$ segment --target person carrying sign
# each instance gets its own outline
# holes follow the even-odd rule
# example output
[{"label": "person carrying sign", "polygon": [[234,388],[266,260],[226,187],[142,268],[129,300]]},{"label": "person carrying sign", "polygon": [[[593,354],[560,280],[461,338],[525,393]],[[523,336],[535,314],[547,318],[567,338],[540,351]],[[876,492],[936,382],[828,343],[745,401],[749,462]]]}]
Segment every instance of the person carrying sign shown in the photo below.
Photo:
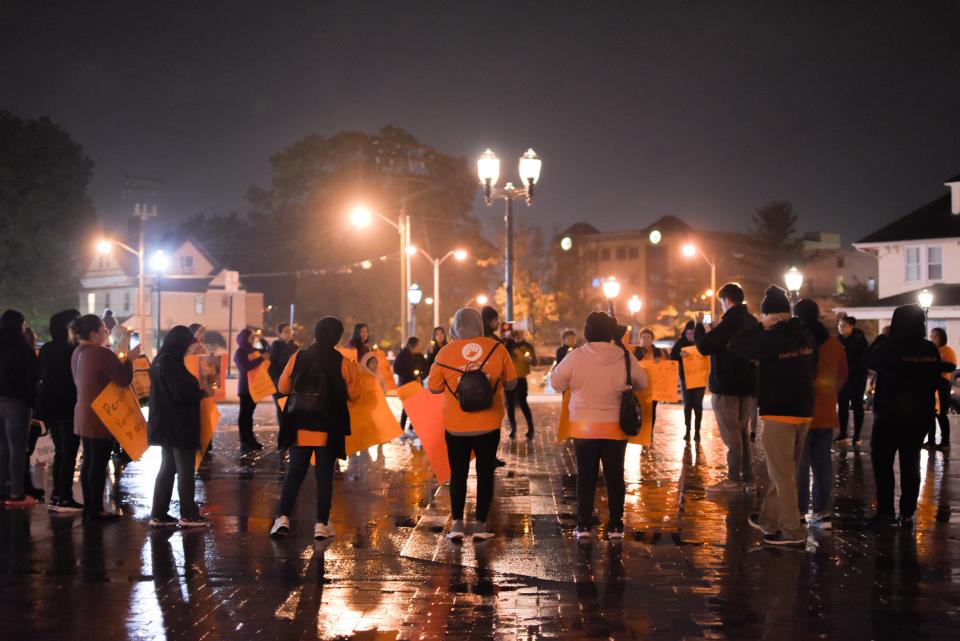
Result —
[{"label": "person carrying sign", "polygon": [[248,373],[260,367],[266,360],[261,352],[254,347],[254,333],[250,328],[245,328],[238,333],[236,338],[237,348],[234,353],[234,362],[238,371],[238,394],[240,402],[238,421],[238,426],[242,453],[263,449],[263,445],[256,438],[254,434],[253,415],[257,405],[250,393]]},{"label": "person carrying sign", "polygon": [[688,386],[686,379],[684,367],[684,357],[691,353],[683,348],[691,347],[695,348],[695,324],[692,320],[687,322],[681,335],[671,349],[670,359],[679,362],[679,370],[680,384],[683,397],[685,430],[684,441],[690,441],[691,418],[694,417],[695,425],[694,440],[699,442],[702,419],[705,386]]},{"label": "person carrying sign", "polygon": [[428,386],[432,394],[443,394],[443,420],[451,474],[450,491],[453,522],[447,537],[458,542],[464,538],[463,518],[471,453],[476,454],[477,494],[475,539],[483,540],[493,537],[495,533],[486,521],[493,498],[496,455],[500,439],[500,428],[504,418],[504,390],[513,390],[517,382],[517,373],[509,354],[496,338],[484,337],[484,321],[477,309],[463,308],[456,312],[451,330],[452,341],[440,350],[428,377]]},{"label": "person carrying sign", "polygon": [[77,390],[77,401],[74,411],[74,433],[82,439],[83,457],[81,468],[81,479],[84,502],[83,519],[85,523],[116,520],[120,514],[104,512],[103,497],[107,474],[107,468],[114,442],[113,436],[92,407],[94,401],[110,383],[127,388],[133,381],[133,363],[140,355],[140,345],[130,350],[123,360],[107,347],[110,334],[100,317],[88,313],[75,321],[80,345],[73,351],[71,367]]},{"label": "person carrying sign", "polygon": [[346,459],[345,438],[352,433],[348,402],[360,399],[361,387],[357,364],[336,349],[344,330],[342,321],[334,317],[325,317],[315,325],[315,342],[309,347],[291,356],[279,380],[279,392],[288,395],[278,438],[279,447],[290,450],[290,462],[284,478],[278,513],[270,532],[273,537],[285,536],[290,530],[290,519],[300,488],[309,468],[312,456],[316,459],[317,511],[314,538],[320,540],[335,536],[335,530],[329,522],[336,458]]}]

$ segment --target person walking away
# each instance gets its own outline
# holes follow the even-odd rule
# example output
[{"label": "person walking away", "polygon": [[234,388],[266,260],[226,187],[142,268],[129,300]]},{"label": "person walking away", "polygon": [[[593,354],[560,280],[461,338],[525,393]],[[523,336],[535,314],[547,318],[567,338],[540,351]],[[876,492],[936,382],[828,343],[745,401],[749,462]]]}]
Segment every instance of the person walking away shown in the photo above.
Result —
[{"label": "person walking away", "polygon": [[870,446],[877,494],[877,511],[870,521],[876,525],[895,525],[894,495],[895,481],[893,468],[895,456],[899,455],[900,469],[900,523],[906,527],[912,526],[920,488],[920,455],[923,439],[935,417],[935,396],[943,370],[938,347],[925,338],[925,312],[916,304],[895,308],[889,334],[878,336],[865,355],[865,365],[876,372],[874,420]]},{"label": "person walking away", "polygon": [[674,344],[670,353],[670,359],[679,362],[679,376],[683,402],[685,429],[684,441],[690,441],[691,418],[694,420],[694,441],[700,441],[700,430],[702,421],[703,405],[703,400],[705,392],[705,387],[687,387],[684,369],[684,347],[695,346],[695,322],[691,320],[687,322],[680,337]]},{"label": "person walking away", "polygon": [[[644,328],[640,333],[640,345],[635,348],[634,355],[638,362],[645,361],[658,362],[667,355],[664,351],[654,345],[654,335],[652,330],[648,328]],[[652,399],[651,404],[651,434],[655,426],[658,401]]]},{"label": "person walking away", "polygon": [[531,410],[527,400],[528,394],[528,384],[527,377],[530,373],[532,367],[538,364],[534,346],[527,341],[523,332],[510,332],[504,344],[513,362],[517,375],[517,386],[506,394],[507,417],[511,427],[510,432],[510,439],[516,438],[516,408],[519,407],[527,424],[526,438],[531,439],[534,435],[534,424]]},{"label": "person walking away", "polygon": [[759,327],[757,320],[750,314],[744,301],[744,293],[739,284],[731,282],[722,286],[717,295],[723,312],[720,321],[707,333],[702,322],[698,321],[695,327],[695,345],[700,353],[710,357],[711,366],[708,382],[712,404],[721,438],[727,449],[728,478],[707,488],[707,492],[741,492],[753,484],[751,440],[749,434],[749,422],[757,387],[757,374],[755,365],[748,359],[732,354],[727,348],[730,339],[745,329]]},{"label": "person walking away", "polygon": [[573,330],[567,329],[562,333],[561,340],[561,344],[557,349],[555,355],[554,367],[560,363],[566,356],[576,348],[577,340],[577,334]]},{"label": "person walking away", "polygon": [[188,326],[188,328],[194,338],[194,341],[187,350],[187,355],[206,355],[209,353],[205,344],[205,338],[206,330],[205,326],[199,323],[194,323]]},{"label": "person walking away", "polygon": [[[148,443],[161,447],[161,464],[155,481],[150,526],[155,528],[180,526],[186,528],[208,526],[208,520],[201,515],[195,501],[195,467],[197,454],[201,447],[200,408],[204,393],[197,378],[190,373],[183,361],[195,338],[187,326],[177,325],[168,332],[150,370],[151,387],[149,400]],[[180,505],[180,520],[168,514],[175,475]]]},{"label": "person walking away", "polygon": [[261,366],[265,359],[262,352],[254,347],[254,333],[250,328],[245,328],[238,333],[236,338],[237,348],[234,353],[234,362],[238,371],[238,394],[240,402],[238,421],[239,435],[242,454],[263,449],[262,444],[255,438],[253,416],[256,406],[249,392],[248,373]]},{"label": "person walking away", "polygon": [[[428,387],[433,394],[443,394],[443,421],[451,473],[450,490],[453,522],[447,537],[458,542],[464,538],[464,511],[471,452],[476,455],[476,482],[477,490],[475,539],[483,540],[495,536],[487,519],[494,494],[494,474],[504,412],[503,391],[515,388],[517,375],[508,353],[496,339],[484,336],[484,324],[480,313],[471,308],[462,308],[456,312],[451,330],[452,341],[440,351],[428,378]],[[460,403],[473,400],[465,407]]]},{"label": "person walking away", "polygon": [[[950,451],[950,423],[949,412],[951,400],[952,374],[956,369],[957,363],[957,356],[955,352],[947,343],[947,333],[943,328],[935,327],[930,330],[930,341],[936,345],[940,354],[943,373],[938,385],[939,410],[937,414],[937,422],[931,422],[925,446],[931,449],[937,449],[941,451]],[[936,429],[938,423],[940,428],[940,443],[936,443]]]},{"label": "person walking away", "polygon": [[83,449],[81,476],[84,503],[83,518],[85,523],[116,520],[120,516],[118,512],[110,513],[104,511],[103,496],[107,475],[107,468],[115,439],[92,408],[92,403],[110,383],[123,387],[129,387],[133,378],[133,363],[140,355],[140,346],[133,347],[123,360],[107,347],[110,335],[102,320],[96,315],[89,314],[80,317],[75,322],[79,344],[72,354],[71,369],[77,390],[77,402],[74,409],[74,433],[81,438]]},{"label": "person walking away", "polygon": [[840,424],[836,410],[838,394],[845,384],[848,370],[847,359],[842,345],[836,337],[831,336],[826,328],[820,321],[820,311],[816,301],[804,299],[797,302],[794,307],[794,314],[807,328],[813,337],[817,348],[817,372],[813,383],[814,401],[811,424],[806,436],[797,477],[798,495],[798,508],[802,518],[807,513],[810,503],[811,471],[813,484],[812,497],[813,513],[808,522],[812,525],[829,530],[832,526],[833,497],[832,492],[833,476],[831,448],[834,430]]},{"label": "person walking away", "polygon": [[37,417],[44,422],[51,436],[55,450],[52,468],[53,489],[48,508],[51,513],[82,513],[83,505],[74,499],[73,484],[80,439],[74,432],[74,409],[77,402],[77,391],[71,369],[71,359],[77,345],[75,322],[81,315],[77,310],[71,309],[56,313],[50,318],[49,325],[51,340],[43,345],[39,354],[40,384],[37,405]]},{"label": "person walking away", "polygon": [[425,374],[426,377],[432,367],[438,353],[448,342],[446,330],[442,327],[437,326],[433,331],[433,338],[431,342],[431,346],[427,358],[427,368]]},{"label": "person walking away", "polygon": [[358,323],[354,327],[352,336],[347,346],[357,351],[357,364],[366,354],[372,350],[369,345],[370,339],[370,333],[367,324]]},{"label": "person walking away", "polygon": [[38,360],[24,333],[25,321],[23,314],[16,310],[8,309],[0,317],[0,493],[6,506],[11,508],[32,507],[36,505],[36,498],[26,494],[24,481],[27,446],[31,417],[39,374]]},{"label": "person walking away", "polygon": [[[481,308],[481,315],[483,331],[483,336],[500,342],[501,338],[498,334],[501,329],[501,325],[499,312],[491,306],[486,305]],[[506,466],[506,461],[496,457],[495,462],[496,467],[502,467]],[[506,398],[506,394],[504,394],[504,399]]]},{"label": "person walking away", "polygon": [[282,421],[282,415],[283,411],[280,404],[280,399],[284,396],[279,392],[279,380],[289,360],[299,349],[299,345],[293,341],[293,329],[288,323],[279,323],[276,327],[277,339],[271,343],[268,350],[269,356],[269,363],[268,372],[278,390],[273,396],[278,427]]},{"label": "person walking away", "polygon": [[643,390],[648,382],[646,372],[629,352],[614,342],[618,330],[616,320],[603,312],[593,312],[586,319],[584,331],[586,345],[567,354],[550,375],[551,386],[559,392],[570,390],[569,401],[571,428],[577,467],[577,525],[573,535],[579,539],[592,537],[594,506],[599,467],[602,463],[607,491],[609,518],[606,528],[607,537],[614,540],[624,538],[623,516],[625,496],[624,465],[627,437],[619,425],[621,397],[627,380],[625,354],[630,362],[630,379],[634,390]]},{"label": "person walking away", "polygon": [[[410,337],[407,341],[405,346],[399,353],[393,364],[393,371],[397,375],[399,387],[414,382],[422,383],[426,376],[427,362],[422,352],[422,341],[417,337]],[[407,428],[408,418],[405,409],[401,411],[400,424],[406,436],[416,437],[412,424]]]},{"label": "person walking away", "polygon": [[[844,348],[848,369],[848,378],[838,397],[838,409],[839,431],[835,441],[839,445],[860,445],[864,416],[864,394],[869,373],[864,363],[864,357],[868,348],[868,343],[863,331],[857,328],[857,319],[849,316],[839,318],[838,325],[839,339]],[[854,429],[852,442],[848,435],[848,426],[851,409],[853,415]]]},{"label": "person walking away", "polygon": [[777,286],[769,286],[761,300],[762,324],[753,325],[739,332],[728,344],[729,352],[738,357],[758,362],[759,375],[758,404],[763,427],[760,437],[765,453],[770,484],[759,513],[749,516],[748,523],[762,532],[764,544],[778,546],[803,546],[806,540],[798,506],[797,473],[814,407],[813,383],[817,369],[817,357],[815,340],[805,324],[799,318],[791,318],[791,307],[785,291]]},{"label": "person walking away", "polygon": [[281,447],[290,450],[290,461],[283,482],[278,512],[270,533],[274,537],[284,536],[290,531],[290,520],[300,488],[310,466],[311,457],[315,457],[316,499],[316,520],[313,537],[318,540],[336,536],[330,520],[334,473],[337,459],[346,459],[345,438],[351,433],[348,401],[357,401],[361,392],[358,365],[336,349],[344,332],[343,323],[336,317],[325,317],[315,325],[314,342],[309,348],[299,351],[290,358],[280,378],[279,388],[288,398],[278,439]]}]

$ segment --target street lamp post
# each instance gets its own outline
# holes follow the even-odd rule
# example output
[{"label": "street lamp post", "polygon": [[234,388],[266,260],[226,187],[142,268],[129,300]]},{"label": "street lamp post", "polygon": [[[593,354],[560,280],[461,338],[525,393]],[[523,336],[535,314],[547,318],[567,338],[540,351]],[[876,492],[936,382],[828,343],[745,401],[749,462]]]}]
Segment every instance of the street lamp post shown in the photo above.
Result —
[{"label": "street lamp post", "polygon": [[416,336],[416,307],[421,302],[423,293],[418,284],[413,282],[407,292],[407,297],[410,304],[410,325],[409,336]]},{"label": "street lamp post", "polygon": [[682,248],[683,255],[689,258],[699,254],[710,267],[710,290],[715,293],[711,297],[711,317],[715,323],[716,315],[716,261],[708,258],[706,254],[695,245],[691,243],[686,243]]},{"label": "street lamp post", "polygon": [[[409,248],[420,252],[433,266],[433,295],[432,299],[434,328],[440,326],[440,288],[439,284],[440,270],[440,265],[451,257],[461,262],[467,258],[468,254],[466,250],[460,249],[452,250],[446,253],[442,258],[434,259],[429,253],[422,249],[411,247]],[[428,304],[431,304],[428,298]]]},{"label": "street lamp post", "polygon": [[518,168],[522,186],[518,188],[508,181],[503,188],[496,188],[500,175],[500,161],[494,152],[488,147],[477,161],[478,176],[484,191],[484,198],[487,206],[492,205],[494,199],[500,198],[506,201],[505,226],[505,276],[504,280],[505,296],[505,310],[506,320],[514,320],[513,286],[514,262],[513,237],[513,197],[524,196],[528,206],[533,203],[535,187],[540,177],[542,161],[532,149],[528,149],[519,160]]},{"label": "street lamp post", "polygon": [[933,293],[926,289],[924,289],[919,292],[917,297],[918,303],[924,310],[925,316],[929,313],[929,309],[932,307],[934,299]]},{"label": "street lamp post", "polygon": [[799,298],[799,292],[803,283],[804,277],[801,271],[796,266],[791,266],[789,270],[784,275],[784,281],[787,289],[790,294],[791,304],[794,306]]},{"label": "street lamp post", "polygon": [[350,213],[350,221],[356,228],[364,228],[369,226],[375,216],[398,231],[400,239],[400,255],[401,307],[400,311],[401,343],[405,342],[406,337],[407,309],[405,294],[409,286],[409,260],[411,255],[410,248],[410,216],[406,212],[405,206],[401,206],[401,210],[397,223],[378,212],[375,212],[364,206],[355,206]]},{"label": "street lamp post", "polygon": [[[142,332],[145,329],[144,324],[144,307],[145,287],[144,285],[145,275],[143,235],[141,235],[139,250],[135,249],[124,243],[115,240],[107,239],[101,239],[96,244],[97,252],[104,255],[111,253],[114,247],[118,247],[123,250],[136,257],[138,261],[138,276],[137,319],[134,324],[136,329]],[[145,337],[141,336],[142,345]],[[143,346],[146,351],[148,344]]]},{"label": "street lamp post", "polygon": [[602,287],[603,292],[608,304],[608,312],[610,316],[615,316],[615,306],[614,301],[620,295],[621,286],[615,277],[610,276],[603,282]]},{"label": "street lamp post", "polygon": [[162,327],[161,312],[162,286],[161,281],[162,275],[166,272],[169,267],[169,258],[163,250],[158,250],[150,257],[150,267],[156,282],[157,303],[156,308],[157,322],[156,326],[155,339],[156,346],[159,350],[160,342],[160,335]]},{"label": "street lamp post", "polygon": [[637,334],[639,330],[639,315],[642,308],[642,301],[638,295],[632,295],[627,304],[633,319],[633,329],[631,337],[632,341],[635,343],[637,339]]}]

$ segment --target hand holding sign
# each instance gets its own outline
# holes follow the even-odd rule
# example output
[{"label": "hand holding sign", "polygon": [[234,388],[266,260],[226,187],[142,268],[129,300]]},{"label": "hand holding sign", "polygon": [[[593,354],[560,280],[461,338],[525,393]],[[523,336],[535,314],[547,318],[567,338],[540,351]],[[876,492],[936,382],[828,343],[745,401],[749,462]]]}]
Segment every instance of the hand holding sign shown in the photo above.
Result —
[{"label": "hand holding sign", "polygon": [[139,460],[148,447],[147,423],[140,408],[138,400],[132,389],[128,387],[122,387],[111,382],[92,403],[91,407],[103,423],[120,444],[124,451],[134,460]]}]

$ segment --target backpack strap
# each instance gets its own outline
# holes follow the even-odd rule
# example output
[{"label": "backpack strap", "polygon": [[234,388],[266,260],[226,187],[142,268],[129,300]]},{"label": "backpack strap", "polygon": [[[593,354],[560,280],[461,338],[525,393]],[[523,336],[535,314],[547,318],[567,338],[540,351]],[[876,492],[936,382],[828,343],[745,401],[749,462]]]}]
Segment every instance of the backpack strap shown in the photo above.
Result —
[{"label": "backpack strap", "polygon": [[[469,371],[481,371],[487,362],[496,350],[501,345],[500,341],[496,341],[494,346],[481,363],[477,370],[463,370],[445,364],[435,359],[434,364],[448,370],[456,372],[462,375],[467,373]],[[449,384],[444,378],[444,385],[454,398],[459,398],[454,390],[450,388]],[[499,383],[499,378],[492,386],[494,394]]]}]

